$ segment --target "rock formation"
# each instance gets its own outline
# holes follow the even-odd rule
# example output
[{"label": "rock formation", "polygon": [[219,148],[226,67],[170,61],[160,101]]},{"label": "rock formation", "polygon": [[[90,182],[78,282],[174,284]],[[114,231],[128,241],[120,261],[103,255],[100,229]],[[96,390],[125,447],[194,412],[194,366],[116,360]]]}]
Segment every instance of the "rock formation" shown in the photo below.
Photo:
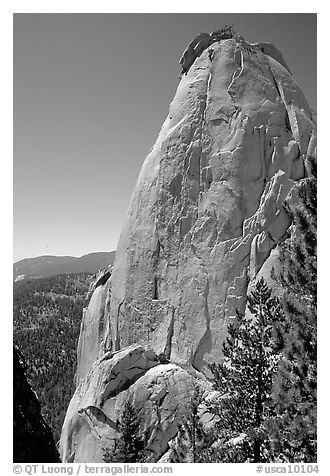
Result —
[{"label": "rock formation", "polygon": [[[315,116],[290,72],[280,52],[268,43],[249,44],[240,37],[219,38],[211,35],[212,42],[203,34],[186,49],[181,61],[185,71],[157,140],[144,163],[132,197],[125,226],[122,231],[110,281],[94,291],[89,308],[84,316],[83,345],[80,343],[80,360],[87,359],[80,374],[80,383],[70,405],[61,438],[61,450],[64,461],[101,461],[102,445],[115,437],[117,410],[125,398],[131,398],[135,406],[148,412],[149,430],[153,435],[149,443],[156,459],[168,449],[168,441],[173,438],[183,402],[188,402],[189,396],[183,389],[197,382],[207,390],[207,364],[222,358],[222,344],[226,336],[228,322],[235,317],[236,310],[245,311],[247,289],[261,273],[268,275],[276,259],[276,247],[285,238],[290,222],[282,203],[289,198],[294,183],[306,175],[305,164],[306,156],[315,152]],[[132,379],[126,374],[137,366],[126,362],[128,349],[133,350],[149,362]],[[120,367],[126,383],[120,383],[112,393],[105,390],[108,381],[119,377],[113,369],[118,359],[123,362]],[[168,366],[158,364],[146,349],[152,349],[157,354],[164,354],[171,362]],[[176,401],[174,388],[177,380],[183,382],[181,402]],[[91,358],[85,356],[84,347],[91,350]],[[160,403],[153,409],[152,402],[156,397]],[[85,375],[95,356],[99,358]]]},{"label": "rock formation", "polygon": [[13,461],[16,463],[55,463],[60,462],[59,457],[50,428],[44,420],[41,414],[39,401],[28,382],[25,373],[25,367],[22,356],[14,345],[13,358],[13,369],[14,373],[13,386],[13,401],[14,405],[13,412]]},{"label": "rock formation", "polygon": [[95,279],[91,285],[86,299],[89,303],[87,308],[84,308],[83,313],[78,344],[77,355],[76,386],[84,378],[94,362],[103,354],[103,342],[105,335],[105,312],[109,305],[110,287],[110,280],[112,269],[111,265],[98,272]]},{"label": "rock formation", "polygon": [[132,198],[127,221],[121,235],[113,270],[109,318],[108,347],[115,350],[137,342],[149,345],[158,353],[163,352],[175,362],[188,363],[200,371],[206,362],[221,356],[221,344],[225,336],[227,321],[235,316],[235,309],[244,310],[247,287],[277,244],[282,240],[289,225],[289,218],[282,206],[294,183],[305,175],[304,161],[315,126],[313,115],[300,89],[288,71],[278,62],[256,48],[251,53],[249,45],[233,38],[212,44],[213,58],[211,62],[207,49],[196,60],[180,83],[166,120],[154,146],[144,163]]},{"label": "rock formation", "polygon": [[[91,461],[102,462],[103,454],[105,449],[111,449],[118,434],[117,426],[124,403],[129,398],[142,417],[141,435],[148,434],[149,445],[156,461],[168,448],[168,443],[176,434],[178,429],[177,425],[180,417],[184,415],[187,402],[197,379],[192,375],[182,368],[172,363],[163,365],[159,363],[154,352],[137,345],[133,345],[115,353],[108,352],[100,359],[95,362],[87,376],[79,385],[72,400],[64,422],[61,440],[61,451],[63,460],[68,462],[81,461]],[[211,390],[210,384],[205,380],[198,379],[206,389]]]},{"label": "rock formation", "polygon": [[[190,67],[203,51],[212,44],[216,42],[234,37],[234,32],[232,26],[226,26],[215,31],[210,34],[203,32],[198,35],[187,47],[184,51],[181,58],[179,62],[182,66],[182,74],[187,73]],[[210,59],[212,57],[213,51],[209,50]]]}]

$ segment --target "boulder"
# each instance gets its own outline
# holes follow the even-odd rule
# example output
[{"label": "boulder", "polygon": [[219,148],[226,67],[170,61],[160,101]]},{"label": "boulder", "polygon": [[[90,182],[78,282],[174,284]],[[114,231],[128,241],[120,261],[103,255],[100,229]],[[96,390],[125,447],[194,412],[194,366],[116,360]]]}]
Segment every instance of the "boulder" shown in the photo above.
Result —
[{"label": "boulder", "polygon": [[194,62],[195,60],[210,43],[211,37],[208,33],[202,32],[187,46],[182,55],[179,61],[182,67],[182,73],[186,73]]},{"label": "boulder", "polygon": [[118,430],[118,421],[126,401],[130,400],[141,419],[140,435],[148,435],[148,447],[156,462],[168,449],[168,442],[177,434],[179,420],[186,414],[194,389],[198,383],[206,391],[211,391],[211,385],[201,376],[197,377],[186,370],[174,364],[160,365],[153,351],[146,350],[139,346],[134,345],[114,354],[107,353],[103,358],[96,361],[87,375],[78,387],[72,399],[64,422],[60,444],[60,451],[63,462],[102,462],[105,450],[112,450],[115,439],[119,437]]},{"label": "boulder", "polygon": [[63,462],[86,461],[102,461],[103,456],[102,447],[98,443],[103,434],[101,430],[105,428],[105,438],[108,438],[108,428],[116,429],[116,420],[108,418],[102,409],[107,399],[113,399],[137,380],[149,369],[159,364],[154,351],[146,350],[138,345],[134,345],[115,353],[108,352],[95,362],[85,377],[80,382],[71,400],[65,419],[62,430],[60,442],[60,451]]},{"label": "boulder", "polygon": [[280,64],[291,74],[291,72],[282,54],[275,46],[268,42],[259,42],[257,43],[253,43],[252,46],[258,48],[261,52],[277,61]]}]

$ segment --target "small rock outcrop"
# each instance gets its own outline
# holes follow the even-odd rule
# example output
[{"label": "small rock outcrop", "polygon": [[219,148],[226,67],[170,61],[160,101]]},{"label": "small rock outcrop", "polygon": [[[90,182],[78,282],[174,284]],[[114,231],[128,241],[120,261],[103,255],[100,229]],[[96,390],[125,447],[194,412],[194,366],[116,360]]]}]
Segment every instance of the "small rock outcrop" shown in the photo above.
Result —
[{"label": "small rock outcrop", "polygon": [[[198,35],[187,47],[184,51],[181,57],[179,62],[182,67],[182,71],[180,76],[187,73],[190,68],[194,62],[201,54],[204,50],[214,43],[225,39],[234,38],[235,34],[232,26],[226,26],[211,33],[211,34],[203,32]],[[213,50],[209,50],[209,58],[211,59],[213,55]]]},{"label": "small rock outcrop", "polygon": [[25,365],[22,355],[14,345],[13,356],[13,405],[13,462],[18,463],[56,463],[60,462],[59,455],[57,451],[51,431],[41,414],[40,405],[36,395],[27,381],[25,373]]},{"label": "small rock outcrop", "polygon": [[86,300],[89,304],[85,309],[84,307],[77,350],[77,368],[75,378],[76,387],[83,378],[84,378],[94,362],[103,354],[104,350],[103,344],[105,336],[107,324],[105,318],[105,314],[109,304],[112,266],[111,265],[97,272],[95,279],[91,284]]},{"label": "small rock outcrop", "polygon": [[78,354],[77,389],[68,409],[61,437],[61,454],[64,461],[102,461],[104,448],[110,448],[118,434],[117,423],[123,403],[129,398],[137,411],[144,415],[142,432],[149,435],[148,444],[155,460],[165,461],[170,442],[176,435],[179,421],[189,405],[191,389],[197,385],[212,395],[208,375],[208,364],[222,358],[222,345],[227,335],[228,323],[235,319],[237,309],[245,312],[248,291],[261,274],[270,279],[272,267],[276,265],[279,245],[286,238],[290,219],[283,206],[286,200],[295,201],[293,190],[296,182],[305,177],[307,156],[316,152],[316,123],[315,116],[279,51],[268,43],[251,44],[229,31],[202,33],[187,47],[180,61],[184,72],[166,119],[155,143],[144,163],[134,191],[119,242],[111,277],[95,287],[88,309],[84,314]]}]

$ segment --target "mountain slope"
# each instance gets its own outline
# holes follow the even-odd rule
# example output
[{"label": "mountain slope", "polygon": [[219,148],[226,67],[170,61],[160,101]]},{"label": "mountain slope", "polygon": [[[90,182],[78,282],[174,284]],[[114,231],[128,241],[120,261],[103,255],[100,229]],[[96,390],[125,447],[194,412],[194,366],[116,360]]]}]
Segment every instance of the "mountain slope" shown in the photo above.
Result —
[{"label": "mountain slope", "polygon": [[19,276],[40,278],[60,274],[83,273],[95,273],[102,268],[111,264],[112,266],[114,259],[115,251],[110,252],[97,252],[84,255],[80,257],[64,256],[54,256],[48,255],[32,258],[27,258],[14,263],[13,268],[14,280],[16,280]]}]

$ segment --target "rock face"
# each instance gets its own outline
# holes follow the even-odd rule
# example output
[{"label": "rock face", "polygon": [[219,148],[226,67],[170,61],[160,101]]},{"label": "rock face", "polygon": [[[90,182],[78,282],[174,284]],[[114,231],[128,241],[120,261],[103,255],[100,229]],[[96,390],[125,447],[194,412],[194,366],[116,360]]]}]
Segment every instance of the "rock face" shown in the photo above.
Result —
[{"label": "rock face", "polygon": [[14,405],[13,412],[13,462],[18,463],[56,463],[60,462],[59,455],[56,448],[51,430],[42,417],[40,409],[40,405],[35,394],[31,388],[26,378],[24,365],[22,356],[14,346],[13,359],[13,369],[14,373],[13,386],[13,401]]},{"label": "rock face", "polygon": [[314,116],[302,92],[287,69],[274,58],[284,62],[281,54],[271,45],[251,45],[240,39],[233,38],[214,43],[202,52],[182,79],[156,143],[144,162],[130,205],[127,220],[121,235],[113,269],[109,318],[108,347],[115,350],[137,341],[150,346],[157,352],[163,352],[176,363],[187,363],[202,371],[205,363],[221,357],[221,345],[225,337],[228,320],[233,319],[237,308],[244,312],[248,283],[254,279],[273,249],[284,237],[289,224],[283,205],[295,181],[305,176],[304,160],[315,129]]},{"label": "rock face", "polygon": [[[157,460],[168,451],[168,442],[176,435],[178,423],[191,398],[191,388],[198,384],[211,394],[207,376],[209,363],[222,358],[222,344],[226,337],[228,322],[235,318],[236,309],[245,312],[247,291],[260,274],[269,278],[278,255],[277,248],[286,235],[290,222],[283,205],[288,198],[295,199],[291,191],[296,181],[306,176],[306,156],[316,151],[315,117],[280,52],[268,43],[249,44],[240,37],[220,37],[217,32],[210,35],[203,33],[188,46],[181,59],[184,73],[157,140],[144,163],[133,194],[117,250],[111,278],[95,288],[88,308],[84,314],[78,354],[77,389],[69,407],[61,438],[61,454],[64,461],[102,461],[102,448],[112,447],[120,411],[125,400],[130,399],[143,417],[143,432],[150,434],[149,447]],[[163,355],[172,362],[161,366],[154,353]]]},{"label": "rock face", "polygon": [[130,400],[139,414],[143,415],[142,424],[140,430],[142,435],[149,434],[148,445],[156,461],[168,448],[168,443],[177,433],[177,425],[181,417],[185,412],[197,380],[205,389],[210,389],[210,384],[193,376],[179,366],[173,364],[161,365],[158,361],[153,351],[147,351],[138,345],[133,345],[114,354],[106,353],[102,358],[95,362],[85,379],[80,383],[70,404],[63,427],[60,444],[60,450],[64,462],[78,462],[87,461],[102,462],[104,450],[113,448],[114,440],[118,437],[117,426],[125,401]]},{"label": "rock face", "polygon": [[109,302],[112,266],[111,265],[98,272],[95,281],[91,284],[87,298],[89,302],[88,307],[83,309],[83,313],[78,344],[77,355],[77,368],[75,378],[77,386],[86,375],[92,365],[104,352],[103,344],[106,328],[105,315]]}]

